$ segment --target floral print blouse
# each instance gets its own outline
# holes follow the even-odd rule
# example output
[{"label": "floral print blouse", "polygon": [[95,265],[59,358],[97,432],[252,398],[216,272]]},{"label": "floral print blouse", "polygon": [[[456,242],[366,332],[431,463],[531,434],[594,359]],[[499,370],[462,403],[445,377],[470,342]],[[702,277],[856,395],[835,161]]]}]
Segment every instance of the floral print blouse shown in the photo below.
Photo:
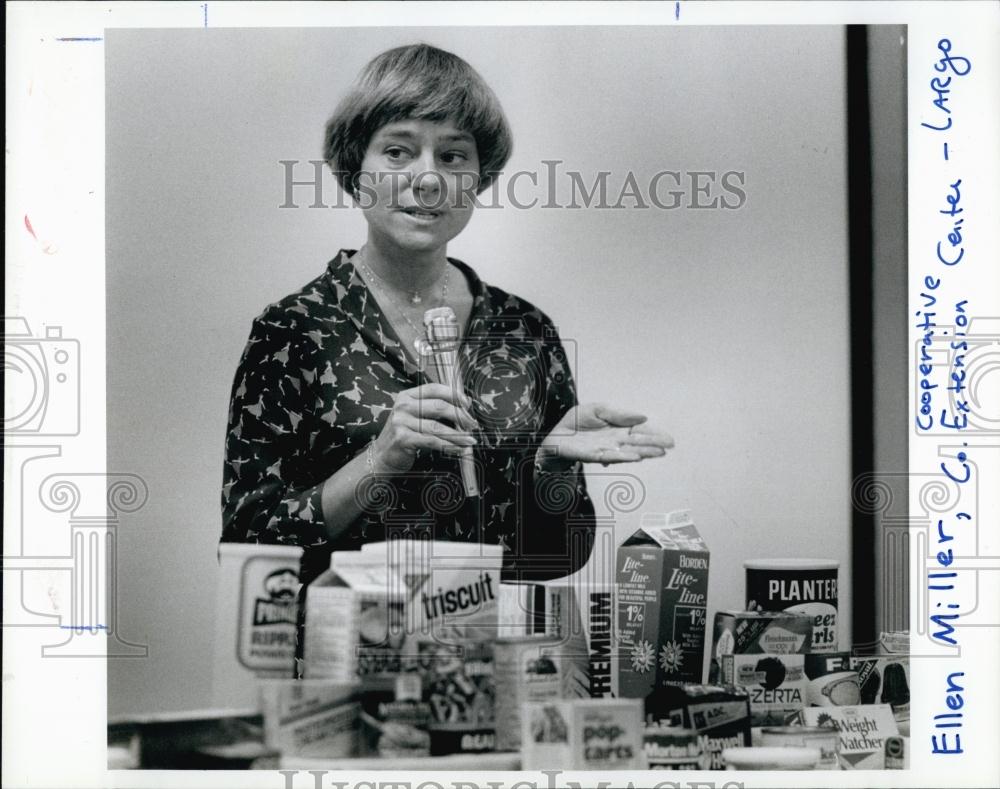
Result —
[{"label": "floral print blouse", "polygon": [[363,514],[333,542],[326,537],[320,496],[324,480],[365,449],[381,431],[396,393],[431,381],[404,353],[398,336],[350,260],[353,251],[343,250],[329,263],[325,272],[296,292],[269,306],[255,319],[234,379],[226,440],[222,494],[223,542],[295,544],[304,547],[303,583],[327,567],[331,551],[352,549],[396,535],[427,535],[440,540],[480,541],[505,546],[504,578],[541,579],[563,576],[586,564],[594,541],[594,512],[579,464],[565,473],[537,473],[534,463],[537,447],[577,400],[563,344],[549,318],[528,302],[482,282],[470,267],[452,258],[451,263],[466,277],[473,295],[472,313],[459,352],[459,370],[480,429],[475,453],[481,497],[465,498],[456,459],[439,453],[421,453],[409,473],[367,477],[357,491]]}]

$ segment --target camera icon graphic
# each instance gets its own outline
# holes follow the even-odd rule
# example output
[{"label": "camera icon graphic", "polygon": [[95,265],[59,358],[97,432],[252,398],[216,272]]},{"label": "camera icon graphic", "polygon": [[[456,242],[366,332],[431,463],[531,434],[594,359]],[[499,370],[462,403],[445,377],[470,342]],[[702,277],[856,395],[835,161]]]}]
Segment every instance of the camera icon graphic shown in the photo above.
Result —
[{"label": "camera icon graphic", "polygon": [[78,435],[80,431],[80,351],[78,340],[63,339],[61,326],[46,326],[45,337],[33,337],[25,318],[5,316],[3,320],[3,364],[5,387],[4,435],[69,436]]}]

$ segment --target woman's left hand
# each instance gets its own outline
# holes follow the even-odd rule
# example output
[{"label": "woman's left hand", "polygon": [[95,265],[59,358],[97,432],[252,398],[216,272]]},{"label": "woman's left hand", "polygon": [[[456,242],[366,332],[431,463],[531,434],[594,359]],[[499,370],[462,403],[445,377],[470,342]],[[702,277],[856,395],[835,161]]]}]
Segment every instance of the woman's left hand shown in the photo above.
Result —
[{"label": "woman's left hand", "polygon": [[647,417],[639,413],[618,409],[599,403],[581,404],[569,410],[544,440],[538,454],[543,467],[565,467],[577,461],[607,464],[639,461],[646,458],[660,457],[675,445],[672,437],[646,425]]}]

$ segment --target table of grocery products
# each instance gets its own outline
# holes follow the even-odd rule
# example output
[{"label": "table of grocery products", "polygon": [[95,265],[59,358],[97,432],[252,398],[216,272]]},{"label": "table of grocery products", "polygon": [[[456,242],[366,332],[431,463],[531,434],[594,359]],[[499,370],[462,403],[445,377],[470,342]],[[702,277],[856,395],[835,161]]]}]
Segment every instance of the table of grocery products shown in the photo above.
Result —
[{"label": "table of grocery products", "polygon": [[221,627],[215,666],[217,705],[250,706],[260,712],[262,752],[252,766],[288,769],[383,770],[886,769],[906,766],[909,729],[908,639],[906,633],[888,633],[864,653],[838,642],[838,563],[820,558],[746,559],[745,598],[711,603],[708,598],[709,551],[687,511],[642,516],[640,527],[616,549],[613,578],[596,578],[585,568],[574,576],[534,584],[501,581],[501,547],[397,540],[334,553],[328,570],[294,595],[300,549],[274,546],[223,546],[223,599],[231,627]]}]

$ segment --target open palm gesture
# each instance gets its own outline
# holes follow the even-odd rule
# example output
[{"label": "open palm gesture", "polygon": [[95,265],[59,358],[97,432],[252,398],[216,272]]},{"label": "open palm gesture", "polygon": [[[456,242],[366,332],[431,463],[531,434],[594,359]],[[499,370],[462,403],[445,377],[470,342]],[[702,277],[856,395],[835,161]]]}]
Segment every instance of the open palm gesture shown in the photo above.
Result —
[{"label": "open palm gesture", "polygon": [[648,426],[646,415],[614,408],[600,403],[589,403],[576,406],[568,411],[543,442],[539,455],[549,463],[566,465],[576,462],[596,462],[604,464],[631,462],[665,455],[666,450],[675,446],[672,437]]}]

